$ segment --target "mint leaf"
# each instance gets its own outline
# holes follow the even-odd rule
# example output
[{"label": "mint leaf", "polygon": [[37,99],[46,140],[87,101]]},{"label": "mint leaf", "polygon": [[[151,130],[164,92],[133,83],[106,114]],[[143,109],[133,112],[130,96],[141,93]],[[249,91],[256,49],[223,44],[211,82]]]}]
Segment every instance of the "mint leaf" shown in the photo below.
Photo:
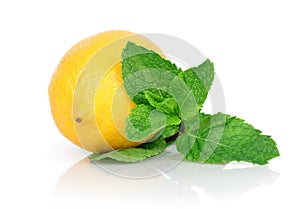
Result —
[{"label": "mint leaf", "polygon": [[92,154],[88,157],[92,160],[98,161],[106,158],[110,158],[118,161],[125,162],[135,162],[143,160],[150,157],[155,156],[161,153],[165,150],[166,146],[166,141],[161,138],[154,141],[140,145],[140,146],[133,148],[131,148],[116,150],[107,153],[101,154]]},{"label": "mint leaf", "polygon": [[[127,92],[130,98],[137,104],[148,104],[148,102],[144,95],[143,90],[144,85],[136,81],[143,81],[147,80],[150,81],[153,74],[149,73],[150,71],[155,70],[157,75],[161,76],[156,81],[155,79],[148,83],[153,84],[147,86],[147,89],[155,89],[154,92],[159,95],[162,86],[169,84],[170,80],[181,72],[181,69],[178,69],[176,65],[165,59],[160,56],[160,55],[153,51],[137,45],[131,42],[128,42],[122,52],[122,76],[124,81],[124,85]],[[138,92],[135,91],[138,89]]]},{"label": "mint leaf", "polygon": [[208,59],[203,63],[198,66],[199,67],[194,67],[180,73],[179,76],[182,80],[183,79],[187,86],[191,89],[196,100],[198,105],[198,108],[201,109],[204,102],[206,98],[211,86],[214,79],[214,68],[213,63],[209,60]]},{"label": "mint leaf", "polygon": [[122,54],[122,74],[124,80],[128,75],[129,75],[134,73],[140,70],[149,69],[160,69],[165,70],[177,75],[181,72],[181,70],[177,68],[177,66],[169,61],[161,57],[159,54],[152,50],[147,49],[142,46],[136,45],[135,43],[128,41],[125,48],[123,49]]},{"label": "mint leaf", "polygon": [[192,135],[186,132],[177,139],[176,143],[178,151],[184,154],[186,158],[191,161],[196,161],[206,163],[227,163],[233,161],[244,161],[262,165],[267,164],[270,159],[271,159],[280,155],[275,143],[270,136],[262,135],[260,131],[256,129],[252,126],[246,123],[241,119],[220,113],[213,115],[200,114],[200,128],[197,135]]},{"label": "mint leaf", "polygon": [[149,90],[146,90],[144,91],[145,97],[152,107],[162,111],[167,114],[179,115],[179,108],[175,99],[168,95],[167,94],[164,96],[154,93],[153,92]]},{"label": "mint leaf", "polygon": [[163,131],[161,135],[161,137],[165,139],[169,137],[173,136],[178,133],[180,129],[180,125],[170,125],[166,127]]},{"label": "mint leaf", "polygon": [[177,125],[181,123],[181,121],[179,117],[172,115],[166,115],[162,112],[150,106],[144,105],[142,104],[132,109],[131,113],[126,121],[126,126],[125,130],[128,139],[134,141],[139,141],[147,139],[156,138],[161,134],[164,128],[170,125]]}]

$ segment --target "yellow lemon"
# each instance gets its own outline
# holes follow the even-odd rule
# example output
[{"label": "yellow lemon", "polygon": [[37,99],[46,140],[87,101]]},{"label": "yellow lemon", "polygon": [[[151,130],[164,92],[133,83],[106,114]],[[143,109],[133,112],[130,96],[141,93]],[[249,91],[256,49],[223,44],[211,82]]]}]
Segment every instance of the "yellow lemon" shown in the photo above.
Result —
[{"label": "yellow lemon", "polygon": [[128,141],[124,133],[125,125],[125,121],[131,109],[135,106],[131,101],[126,92],[122,84],[123,82],[121,73],[121,53],[127,42],[131,41],[150,49],[160,52],[160,49],[152,42],[144,36],[135,34],[127,31],[114,30],[97,34],[81,41],[74,46],[64,55],[52,77],[48,90],[52,115],[58,128],[63,135],[78,146],[95,153],[100,153],[122,148],[134,147],[140,144],[136,142]]}]

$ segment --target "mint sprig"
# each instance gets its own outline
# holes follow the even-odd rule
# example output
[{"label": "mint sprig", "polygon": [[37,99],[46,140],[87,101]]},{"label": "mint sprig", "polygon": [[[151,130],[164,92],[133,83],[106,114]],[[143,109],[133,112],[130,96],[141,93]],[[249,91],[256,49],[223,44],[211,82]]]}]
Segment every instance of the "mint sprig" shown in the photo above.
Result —
[{"label": "mint sprig", "polygon": [[128,162],[135,162],[163,152],[167,145],[166,141],[170,144],[175,141],[177,149],[187,160],[205,163],[227,163],[233,161],[244,161],[262,165],[267,164],[270,159],[279,156],[279,152],[274,141],[270,136],[262,135],[261,132],[245,122],[241,119],[220,113],[213,115],[208,115],[200,112],[211,86],[214,78],[214,67],[211,61],[207,60],[198,66],[183,71],[170,61],[163,58],[157,53],[135,44],[131,42],[128,42],[122,53],[122,74],[124,81],[124,86],[128,95],[138,106],[132,110],[126,121],[126,133],[128,140],[146,142],[136,148],[131,148],[113,151],[105,154],[92,154],[90,159],[99,160],[107,157],[121,161]]},{"label": "mint sprig", "polygon": [[[249,124],[245,123],[242,119],[220,113],[213,115],[209,115],[201,113],[199,116],[200,118],[200,128],[198,134],[195,136],[189,134],[187,130],[182,136],[185,138],[178,138],[176,142],[178,151],[184,154],[187,160],[205,163],[228,163],[232,161],[243,161],[262,165],[267,164],[269,160],[279,155],[279,152],[274,141],[272,140],[270,136],[262,135],[261,132]],[[193,141],[194,141],[192,148],[188,148],[188,152],[186,153],[186,141]]]}]

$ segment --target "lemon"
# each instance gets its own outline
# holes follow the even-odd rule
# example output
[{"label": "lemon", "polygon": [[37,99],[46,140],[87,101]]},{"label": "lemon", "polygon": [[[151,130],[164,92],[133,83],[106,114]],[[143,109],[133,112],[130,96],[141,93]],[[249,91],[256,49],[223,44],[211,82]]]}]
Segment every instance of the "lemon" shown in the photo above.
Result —
[{"label": "lemon", "polygon": [[160,52],[160,50],[155,44],[145,37],[131,32],[118,30],[114,30],[100,33],[82,40],[74,46],[64,55],[51,79],[48,90],[52,115],[57,127],[63,135],[76,145],[94,153],[100,153],[122,148],[134,147],[140,144],[127,140],[124,132],[125,126],[125,121],[131,109],[135,106],[127,95],[123,85],[121,66],[121,54],[123,49],[128,41],[132,41],[147,48]]}]

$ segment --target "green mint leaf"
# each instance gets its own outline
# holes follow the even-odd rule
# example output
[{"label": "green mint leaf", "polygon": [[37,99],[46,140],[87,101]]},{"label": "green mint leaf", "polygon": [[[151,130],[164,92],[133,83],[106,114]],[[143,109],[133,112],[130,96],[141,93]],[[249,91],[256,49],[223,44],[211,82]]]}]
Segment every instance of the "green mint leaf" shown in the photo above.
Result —
[{"label": "green mint leaf", "polygon": [[233,161],[244,161],[262,165],[267,164],[270,159],[271,159],[280,155],[275,143],[270,136],[262,135],[260,131],[256,129],[252,126],[246,123],[241,119],[220,113],[213,115],[200,114],[200,128],[197,135],[192,135],[185,131],[176,141],[177,148],[179,152],[185,155],[187,160],[208,163],[227,163]]},{"label": "green mint leaf", "polygon": [[214,79],[214,66],[212,62],[208,59],[203,63],[198,66],[199,67],[194,67],[180,73],[179,76],[182,80],[183,79],[186,84],[192,91],[197,102],[199,110],[200,109],[201,109],[204,102],[205,101],[211,86]]},{"label": "green mint leaf", "polygon": [[[163,89],[159,88],[163,86],[160,84],[167,85],[174,76],[178,75],[181,71],[181,69],[178,69],[176,65],[167,60],[163,58],[157,53],[153,51],[137,45],[131,42],[128,42],[122,52],[122,74],[125,88],[130,98],[137,104],[149,104],[143,92],[144,88],[149,89],[155,89],[154,92],[159,95]],[[147,80],[151,80],[151,72],[150,71],[154,70],[161,77],[157,80],[152,80],[148,86],[143,85],[143,81]],[[138,89],[138,92],[135,90]]]},{"label": "green mint leaf", "polygon": [[139,141],[147,139],[154,139],[159,137],[165,127],[172,125],[177,125],[181,123],[181,121],[179,117],[172,115],[167,115],[160,111],[150,106],[141,104],[143,105],[139,105],[132,110],[126,122],[126,126],[125,131],[128,139],[134,141]]},{"label": "green mint leaf", "polygon": [[[125,76],[124,81],[124,85],[129,96],[131,98],[137,103],[138,103],[134,98],[142,92],[145,101],[143,105],[157,109],[155,111],[151,110],[146,111],[144,106],[145,113],[143,117],[138,117],[139,113],[135,113],[136,124],[134,118],[128,118],[126,126],[126,134],[128,139],[135,141],[145,140],[155,136],[159,136],[161,130],[168,125],[177,125],[181,123],[179,117],[187,127],[191,126],[190,123],[195,123],[199,121],[198,114],[199,114],[198,105],[190,87],[186,84],[184,80],[168,70],[162,69],[147,69],[138,70],[134,73]],[[150,128],[149,123],[146,131],[138,128],[139,124],[147,121],[146,115],[150,116],[149,113],[152,111],[156,117],[151,120],[153,122]],[[175,124],[165,123],[163,115],[158,113],[164,113],[168,119],[172,114],[178,122]],[[140,54],[137,60],[132,63],[137,63],[142,60],[142,63],[145,55],[152,54],[150,53],[146,54]],[[147,57],[146,62],[152,63],[154,61]],[[122,71],[126,72],[126,66],[125,63],[122,67]],[[125,58],[124,62],[129,58]],[[126,52],[125,48],[123,52]],[[196,119],[194,121],[190,119]]]},{"label": "green mint leaf", "polygon": [[125,162],[135,162],[143,160],[150,157],[155,156],[162,153],[165,150],[166,146],[166,142],[164,139],[160,138],[156,140],[148,143],[145,143],[137,147],[133,148],[129,148],[117,150],[102,154],[92,154],[88,157],[92,160],[98,161],[106,158],[110,158],[118,161]]},{"label": "green mint leaf", "polygon": [[144,91],[145,97],[152,107],[162,111],[167,114],[179,115],[179,108],[175,99],[168,95],[166,95],[164,96],[153,92],[149,90],[146,90]]},{"label": "green mint leaf", "polygon": [[161,137],[165,139],[169,137],[171,137],[178,133],[180,129],[180,125],[170,125],[166,127],[163,131],[161,135]]},{"label": "green mint leaf", "polygon": [[122,73],[123,79],[124,79],[129,75],[134,73],[140,70],[149,69],[161,69],[169,71],[176,75],[180,73],[181,71],[182,70],[178,69],[176,65],[170,62],[170,61],[163,58],[157,53],[155,51],[147,49],[142,46],[136,45],[135,43],[128,41],[125,48],[123,49],[122,54],[122,66],[123,64]]}]

